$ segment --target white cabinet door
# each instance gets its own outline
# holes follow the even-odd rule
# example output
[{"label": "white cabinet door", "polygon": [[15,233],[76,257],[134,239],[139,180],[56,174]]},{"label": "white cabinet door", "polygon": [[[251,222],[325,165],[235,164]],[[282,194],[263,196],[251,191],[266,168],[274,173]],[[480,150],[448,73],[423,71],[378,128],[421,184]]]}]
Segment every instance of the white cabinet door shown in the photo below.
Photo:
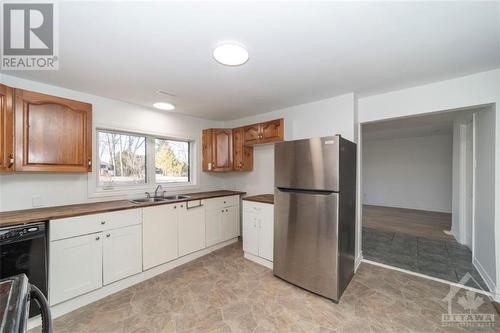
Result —
[{"label": "white cabinet door", "polygon": [[258,224],[259,214],[254,212],[243,211],[243,221],[242,225],[243,231],[243,250],[254,255],[259,256],[259,231]]},{"label": "white cabinet door", "polygon": [[102,233],[95,233],[87,235],[50,242],[50,259],[49,292],[50,304],[52,305],[102,287]]},{"label": "white cabinet door", "polygon": [[239,206],[233,206],[222,209],[222,224],[221,228],[222,232],[222,240],[225,241],[239,236]]},{"label": "white cabinet door", "polygon": [[259,256],[270,261],[273,261],[274,223],[273,219],[274,219],[273,205],[267,204],[262,204],[262,209],[259,215],[259,219],[258,223],[259,229]]},{"label": "white cabinet door", "polygon": [[153,207],[148,207],[143,209],[143,269],[145,270],[172,260],[178,258],[178,204],[173,204],[169,205],[161,205]]},{"label": "white cabinet door", "polygon": [[222,241],[221,230],[221,222],[222,216],[221,209],[207,209],[205,213],[206,214],[205,218],[206,224],[206,246],[208,247],[216,244]]},{"label": "white cabinet door", "polygon": [[142,229],[141,225],[136,225],[103,232],[104,236],[103,241],[103,281],[104,285],[141,272],[142,270]]},{"label": "white cabinet door", "polygon": [[192,207],[188,209],[185,203],[182,203],[179,208],[179,224],[178,231],[179,257],[205,248],[205,239],[206,235],[205,226],[205,211],[203,206]]}]

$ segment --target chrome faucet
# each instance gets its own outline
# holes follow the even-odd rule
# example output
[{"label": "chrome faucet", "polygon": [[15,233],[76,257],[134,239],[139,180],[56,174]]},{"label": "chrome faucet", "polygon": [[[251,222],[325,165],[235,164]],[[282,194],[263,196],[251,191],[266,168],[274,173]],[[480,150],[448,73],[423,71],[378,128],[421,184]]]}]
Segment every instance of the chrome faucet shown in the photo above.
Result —
[{"label": "chrome faucet", "polygon": [[163,195],[165,191],[163,190],[162,185],[158,185],[155,190],[154,195],[154,197],[158,197],[158,192],[161,188],[162,192],[162,196]]}]

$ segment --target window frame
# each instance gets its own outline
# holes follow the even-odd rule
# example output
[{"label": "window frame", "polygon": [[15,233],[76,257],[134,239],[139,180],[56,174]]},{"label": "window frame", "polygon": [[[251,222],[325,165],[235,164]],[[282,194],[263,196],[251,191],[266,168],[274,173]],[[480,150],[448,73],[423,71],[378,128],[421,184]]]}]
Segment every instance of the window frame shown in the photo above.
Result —
[{"label": "window frame", "polygon": [[[94,198],[116,196],[137,197],[137,195],[142,195],[146,192],[150,192],[156,188],[160,184],[166,192],[189,190],[199,189],[200,169],[199,146],[200,148],[200,137],[190,137],[135,130],[115,128],[108,126],[95,126],[93,133],[93,140],[95,147],[93,154],[93,165],[92,172],[88,174],[88,198]],[[139,184],[120,184],[112,186],[104,185],[99,185],[99,171],[100,167],[99,146],[98,133],[103,131],[116,133],[120,134],[142,136],[146,137],[146,144],[145,148],[146,154],[146,182]],[[189,160],[188,171],[189,182],[156,182],[155,165],[155,139],[159,139],[181,141],[189,142]]]}]

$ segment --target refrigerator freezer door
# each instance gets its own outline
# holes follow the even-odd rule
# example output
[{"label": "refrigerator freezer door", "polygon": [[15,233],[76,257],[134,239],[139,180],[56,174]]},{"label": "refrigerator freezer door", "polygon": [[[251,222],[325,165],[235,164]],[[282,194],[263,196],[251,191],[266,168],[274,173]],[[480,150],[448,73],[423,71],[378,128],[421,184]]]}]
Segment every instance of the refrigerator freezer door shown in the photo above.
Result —
[{"label": "refrigerator freezer door", "polygon": [[274,275],[303,288],[331,299],[338,300],[338,283],[337,279],[338,273],[338,216],[339,194],[332,192],[296,191],[275,189],[274,262]]},{"label": "refrigerator freezer door", "polygon": [[339,191],[339,136],[327,137],[281,142],[275,144],[275,187],[304,189],[319,190]]}]

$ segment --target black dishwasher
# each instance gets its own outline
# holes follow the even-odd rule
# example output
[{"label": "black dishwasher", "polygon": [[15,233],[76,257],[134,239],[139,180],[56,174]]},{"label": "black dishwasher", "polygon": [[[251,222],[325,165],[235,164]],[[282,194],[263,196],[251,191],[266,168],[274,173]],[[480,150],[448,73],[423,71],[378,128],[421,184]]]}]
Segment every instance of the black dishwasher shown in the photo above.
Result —
[{"label": "black dishwasher", "polygon": [[[28,278],[29,282],[39,288],[47,298],[47,256],[46,227],[45,223],[36,223],[31,224],[0,229],[0,279],[9,277],[24,273]],[[32,317],[41,313],[38,308],[34,303],[30,305],[29,317]]]}]

